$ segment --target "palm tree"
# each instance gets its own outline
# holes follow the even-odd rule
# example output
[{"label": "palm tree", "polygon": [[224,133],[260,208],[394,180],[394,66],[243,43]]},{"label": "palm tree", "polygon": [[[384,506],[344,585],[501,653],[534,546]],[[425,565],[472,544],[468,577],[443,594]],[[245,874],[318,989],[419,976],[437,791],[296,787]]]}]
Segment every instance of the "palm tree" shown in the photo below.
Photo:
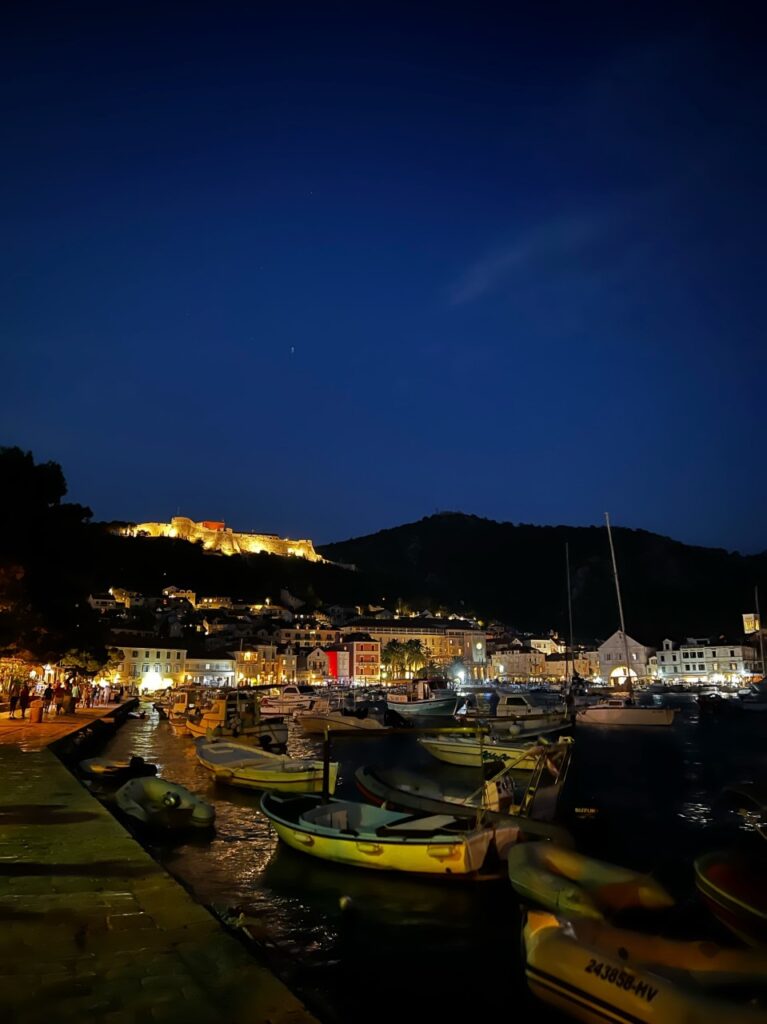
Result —
[{"label": "palm tree", "polygon": [[392,640],[383,649],[381,653],[381,664],[387,671],[387,675],[391,677],[404,673],[405,659],[405,645],[396,640]]},{"label": "palm tree", "polygon": [[406,666],[413,674],[427,663],[429,656],[428,652],[420,639],[413,639],[405,642],[403,646]]}]

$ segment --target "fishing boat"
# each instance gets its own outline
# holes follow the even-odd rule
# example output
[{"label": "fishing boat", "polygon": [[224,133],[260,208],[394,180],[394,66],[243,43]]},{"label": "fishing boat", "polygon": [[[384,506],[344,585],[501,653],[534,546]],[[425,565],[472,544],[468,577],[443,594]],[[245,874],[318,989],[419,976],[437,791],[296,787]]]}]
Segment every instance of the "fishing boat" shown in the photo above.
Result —
[{"label": "fishing boat", "polygon": [[402,693],[391,693],[387,695],[386,704],[388,709],[396,712],[406,718],[422,716],[450,716],[455,713],[458,703],[458,696],[453,693],[434,693],[429,684],[423,681],[418,681],[412,689]]},{"label": "fishing boat", "polygon": [[209,707],[198,709],[196,714],[186,720],[186,731],[195,738],[206,737],[229,738],[243,742],[258,744],[265,748],[282,747],[287,743],[288,731],[286,723],[280,718],[261,719],[259,711],[258,700],[251,694],[234,691],[214,701]]},{"label": "fishing boat", "polygon": [[[542,838],[569,845],[573,842],[566,830],[550,822],[556,810],[557,799],[564,783],[572,750],[572,743],[562,743],[560,751],[547,754],[551,748],[542,749],[538,769],[533,773],[525,786],[519,786],[512,776],[513,765],[504,765],[500,770],[497,763],[483,766],[484,781],[481,786],[470,791],[450,792],[437,781],[397,769],[383,770],[362,766],[354,773],[357,787],[368,801],[387,808],[434,814],[451,814],[473,819],[480,813],[484,822],[514,824],[525,837]],[[538,808],[544,819],[537,818]]]},{"label": "fishing boat", "polygon": [[350,866],[412,874],[465,877],[478,875],[484,868],[490,852],[512,844],[518,837],[518,830],[512,826],[497,828],[486,825],[476,826],[472,821],[449,814],[423,814],[398,812],[362,803],[332,799],[327,803],[319,796],[284,797],[276,793],[264,793],[260,808],[273,824],[280,839],[290,847],[317,858]]},{"label": "fishing boat", "polygon": [[626,1024],[676,1024],[764,1024],[767,1015],[753,1004],[764,985],[767,957],[765,951],[728,949],[706,942],[683,942],[617,929],[598,921],[583,919],[568,920],[543,911],[528,911],[523,933],[526,978],[531,990],[539,999],[581,1021],[599,1024],[610,1021]]},{"label": "fishing boat", "polygon": [[[215,781],[241,788],[296,793],[321,793],[323,789],[323,762],[318,760],[298,759],[254,749],[244,744],[214,740],[197,739],[196,752],[199,763],[212,772]],[[338,764],[331,762],[328,771],[328,792],[333,794],[337,782]]]},{"label": "fishing boat", "polygon": [[132,778],[115,793],[115,800],[120,811],[142,825],[165,829],[208,828],[214,824],[216,808],[182,786],[156,778]]},{"label": "fishing boat", "polygon": [[698,891],[711,912],[728,928],[742,939],[750,943],[767,943],[767,889],[765,879],[766,860],[731,851],[715,851],[699,857],[695,862],[695,881]]},{"label": "fishing boat", "polygon": [[480,739],[473,736],[453,735],[420,737],[417,742],[430,754],[444,763],[467,767],[479,767],[482,763],[491,761],[514,762],[515,769],[521,771],[533,771],[538,763],[540,744],[533,742],[523,743],[504,740],[491,736]]},{"label": "fishing boat", "polygon": [[678,709],[669,707],[646,707],[637,705],[629,699],[613,698],[578,709],[576,713],[576,723],[584,725],[610,725],[634,727],[653,726],[671,726]]},{"label": "fishing boat", "polygon": [[294,719],[303,733],[310,735],[323,733],[327,730],[336,732],[371,731],[385,731],[388,727],[376,719],[368,716],[366,707],[355,712],[342,709],[335,711],[311,711],[298,712],[294,713]]},{"label": "fishing boat", "polygon": [[277,696],[266,696],[260,699],[260,711],[262,716],[290,715],[297,711],[308,710],[315,706],[318,701],[318,695],[311,687],[290,684],[282,688]]}]

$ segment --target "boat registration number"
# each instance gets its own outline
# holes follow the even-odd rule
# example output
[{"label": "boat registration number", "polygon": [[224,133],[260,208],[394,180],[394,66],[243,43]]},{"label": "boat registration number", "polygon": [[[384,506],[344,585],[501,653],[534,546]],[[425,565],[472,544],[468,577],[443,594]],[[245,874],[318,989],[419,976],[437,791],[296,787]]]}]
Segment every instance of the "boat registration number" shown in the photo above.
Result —
[{"label": "boat registration number", "polygon": [[591,958],[584,971],[591,974],[600,979],[632,993],[637,996],[651,1003],[658,993],[657,989],[640,980],[634,975],[621,968],[613,966],[608,963],[599,962],[595,958]]}]

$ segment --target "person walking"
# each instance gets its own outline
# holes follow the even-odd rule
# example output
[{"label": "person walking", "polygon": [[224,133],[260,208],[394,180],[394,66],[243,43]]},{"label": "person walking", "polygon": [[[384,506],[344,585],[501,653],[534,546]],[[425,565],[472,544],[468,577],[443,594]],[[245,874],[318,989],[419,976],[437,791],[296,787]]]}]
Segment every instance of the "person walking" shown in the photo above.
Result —
[{"label": "person walking", "polygon": [[74,713],[76,712],[76,707],[81,694],[81,690],[79,685],[76,680],[72,683],[71,694],[72,698],[71,707],[71,712]]},{"label": "person walking", "polygon": [[28,684],[26,681],[21,684],[19,695],[19,705],[21,712],[21,718],[24,719],[27,707],[28,707],[30,699],[30,689]]},{"label": "person walking", "polygon": [[46,714],[50,713],[53,696],[53,690],[49,682],[45,688],[43,694],[43,709]]},{"label": "person walking", "polygon": [[19,699],[21,688],[21,684],[19,680],[13,679],[10,684],[9,691],[9,718],[14,720],[16,707]]}]

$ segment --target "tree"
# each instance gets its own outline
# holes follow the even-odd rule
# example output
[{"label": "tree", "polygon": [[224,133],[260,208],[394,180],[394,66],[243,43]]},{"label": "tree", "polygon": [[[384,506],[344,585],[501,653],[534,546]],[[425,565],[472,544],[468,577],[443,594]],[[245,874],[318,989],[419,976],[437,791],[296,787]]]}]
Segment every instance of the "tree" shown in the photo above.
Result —
[{"label": "tree", "polygon": [[406,656],[405,645],[396,640],[392,640],[383,649],[381,653],[381,663],[387,670],[387,674],[394,677],[404,675],[406,660]]},{"label": "tree", "polygon": [[61,659],[59,663],[61,667],[68,670],[67,675],[68,679],[84,676],[92,677],[101,672],[111,673],[119,670],[122,666],[123,656],[122,652],[114,648],[109,650],[101,649],[89,649],[71,648]]},{"label": "tree", "polygon": [[405,664],[405,667],[414,673],[421,668],[427,663],[429,656],[428,652],[420,639],[414,639],[406,641],[402,646]]}]

